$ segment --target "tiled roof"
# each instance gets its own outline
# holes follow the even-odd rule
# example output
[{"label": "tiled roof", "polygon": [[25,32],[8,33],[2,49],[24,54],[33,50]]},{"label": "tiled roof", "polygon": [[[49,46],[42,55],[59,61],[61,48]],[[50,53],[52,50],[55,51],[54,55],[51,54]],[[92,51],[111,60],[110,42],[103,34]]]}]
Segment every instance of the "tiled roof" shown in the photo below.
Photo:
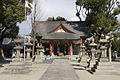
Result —
[{"label": "tiled roof", "polygon": [[[39,22],[40,21],[36,22],[37,26],[36,27],[36,32],[39,34],[36,36],[42,36],[42,39],[59,39],[57,40],[62,39],[66,40],[73,39],[73,40],[76,39],[80,39],[80,36],[91,36],[90,28],[87,26],[85,22],[79,22],[65,21],[60,21],[62,22],[58,21],[45,21]],[[56,29],[61,23],[66,29],[67,29],[72,32],[73,32],[75,33],[60,32],[48,33]]]}]

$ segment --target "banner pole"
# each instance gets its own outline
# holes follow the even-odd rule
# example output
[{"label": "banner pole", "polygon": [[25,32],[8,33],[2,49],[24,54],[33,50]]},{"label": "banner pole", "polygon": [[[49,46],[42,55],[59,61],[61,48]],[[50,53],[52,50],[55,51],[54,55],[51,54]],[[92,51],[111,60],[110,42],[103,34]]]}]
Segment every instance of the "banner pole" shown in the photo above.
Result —
[{"label": "banner pole", "polygon": [[[24,31],[24,62],[25,60],[25,32],[26,22],[25,22]],[[25,21],[26,21],[26,0],[25,1]]]}]

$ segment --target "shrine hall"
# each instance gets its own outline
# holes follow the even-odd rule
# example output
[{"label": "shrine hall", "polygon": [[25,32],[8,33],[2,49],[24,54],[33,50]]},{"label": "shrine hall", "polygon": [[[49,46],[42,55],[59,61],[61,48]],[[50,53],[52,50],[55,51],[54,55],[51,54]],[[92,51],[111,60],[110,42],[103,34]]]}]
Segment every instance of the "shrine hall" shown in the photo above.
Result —
[{"label": "shrine hall", "polygon": [[42,45],[44,48],[44,55],[48,55],[52,56],[56,55],[57,56],[64,56],[68,55],[70,56],[74,55],[78,55],[79,51],[79,46],[81,42],[83,44],[86,39],[87,38],[91,36],[90,30],[89,26],[87,26],[86,22],[74,21],[38,21],[36,22],[36,26],[35,30],[37,34],[36,39],[37,37],[38,43],[42,43]]}]

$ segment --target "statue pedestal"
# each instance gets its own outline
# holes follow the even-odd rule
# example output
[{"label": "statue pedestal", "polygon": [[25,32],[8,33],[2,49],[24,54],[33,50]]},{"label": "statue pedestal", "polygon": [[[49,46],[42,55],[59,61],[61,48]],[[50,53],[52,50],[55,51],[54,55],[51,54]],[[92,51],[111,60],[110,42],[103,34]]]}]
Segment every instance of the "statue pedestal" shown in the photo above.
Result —
[{"label": "statue pedestal", "polygon": [[25,63],[27,66],[32,66],[32,58],[31,60],[30,55],[31,49],[27,49],[26,51],[27,53],[27,57]]}]

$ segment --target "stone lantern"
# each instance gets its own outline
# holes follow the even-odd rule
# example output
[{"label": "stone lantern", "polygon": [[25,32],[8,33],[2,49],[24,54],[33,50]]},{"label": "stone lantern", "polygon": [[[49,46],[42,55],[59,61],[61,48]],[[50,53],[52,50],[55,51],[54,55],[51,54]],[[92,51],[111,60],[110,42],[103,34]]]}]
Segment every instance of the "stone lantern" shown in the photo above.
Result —
[{"label": "stone lantern", "polygon": [[89,58],[88,54],[85,52],[85,45],[84,44],[80,46],[81,55],[80,62],[80,66],[84,67],[85,68],[89,67],[88,66],[88,62],[87,62]]},{"label": "stone lantern", "polygon": [[80,42],[79,51],[79,57],[81,60],[82,54],[82,48],[84,48],[84,46],[82,46],[82,42]]},{"label": "stone lantern", "polygon": [[80,54],[79,55],[81,59],[84,54],[85,50],[85,45],[83,44],[84,45],[81,44],[79,48]]},{"label": "stone lantern", "polygon": [[21,40],[21,36],[18,34],[16,38],[16,40],[15,38],[13,42],[17,45],[14,47],[14,50],[16,53],[15,57],[8,67],[8,69],[7,67],[3,73],[12,74],[21,74],[30,72],[29,68],[26,67],[20,55],[20,52],[22,48],[21,45],[22,41]]},{"label": "stone lantern", "polygon": [[95,71],[94,67],[96,64],[96,57],[95,59],[97,45],[94,41],[94,39],[92,39],[92,43],[88,45],[91,47],[90,53],[91,52],[90,60],[89,62],[89,66],[93,72],[94,71]]},{"label": "stone lantern", "polygon": [[101,37],[100,41],[99,41],[101,45],[100,49],[102,53],[101,54],[100,60],[103,61],[108,61],[107,54],[107,47],[106,46],[109,42],[104,36],[102,33]]},{"label": "stone lantern", "polygon": [[117,57],[118,59],[117,51],[114,51],[115,60]]},{"label": "stone lantern", "polygon": [[39,42],[36,47],[37,49],[37,51],[35,61],[37,63],[42,62],[42,58],[44,57],[44,49],[41,43],[39,46]]},{"label": "stone lantern", "polygon": [[28,42],[24,44],[26,48],[25,52],[26,51],[27,52],[27,56],[25,64],[29,66],[33,65],[32,64],[32,60],[30,56],[30,54],[32,50],[33,49],[31,49],[33,45],[30,41],[30,38],[28,38]]},{"label": "stone lantern", "polygon": [[18,34],[16,38],[16,40],[15,38],[13,42],[17,45],[13,48],[16,53],[15,55],[15,59],[21,60],[20,59],[21,57],[20,52],[22,48],[21,46],[22,42],[20,38],[22,37]]}]

